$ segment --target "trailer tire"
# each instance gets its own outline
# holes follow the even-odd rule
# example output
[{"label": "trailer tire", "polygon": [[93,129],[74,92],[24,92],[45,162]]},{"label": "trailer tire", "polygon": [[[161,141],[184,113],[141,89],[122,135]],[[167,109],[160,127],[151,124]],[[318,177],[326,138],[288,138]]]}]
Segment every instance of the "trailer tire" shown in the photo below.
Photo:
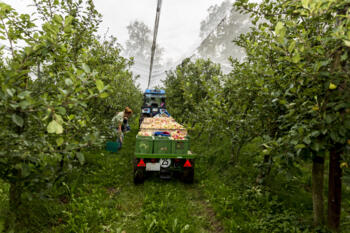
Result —
[{"label": "trailer tire", "polygon": [[191,185],[194,181],[194,166],[195,164],[193,159],[191,162],[192,167],[184,167],[182,174],[182,180],[186,183],[190,183]]},{"label": "trailer tire", "polygon": [[192,168],[185,168],[182,175],[182,180],[186,183],[192,184],[194,181],[194,169]]},{"label": "trailer tire", "polygon": [[145,172],[146,174],[145,168],[143,168],[137,167],[137,161],[135,158],[134,163],[134,184],[140,184],[144,183],[145,177]]}]

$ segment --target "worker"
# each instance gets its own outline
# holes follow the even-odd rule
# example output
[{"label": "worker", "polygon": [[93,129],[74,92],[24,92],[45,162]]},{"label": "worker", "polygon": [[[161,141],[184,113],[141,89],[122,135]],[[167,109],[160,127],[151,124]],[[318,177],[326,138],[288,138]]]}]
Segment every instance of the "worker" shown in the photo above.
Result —
[{"label": "worker", "polygon": [[129,107],[127,107],[121,112],[117,112],[115,116],[112,119],[113,128],[117,131],[117,141],[118,141],[122,144],[123,142],[124,132],[127,131],[128,127],[128,120],[132,115],[133,112],[132,111]]}]

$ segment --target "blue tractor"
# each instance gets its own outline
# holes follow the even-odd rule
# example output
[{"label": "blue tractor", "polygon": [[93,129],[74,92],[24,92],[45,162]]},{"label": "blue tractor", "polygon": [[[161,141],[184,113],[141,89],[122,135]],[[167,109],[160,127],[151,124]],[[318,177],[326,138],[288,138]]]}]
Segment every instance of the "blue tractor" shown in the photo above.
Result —
[{"label": "blue tractor", "polygon": [[139,122],[140,126],[142,122],[145,117],[153,117],[157,115],[158,114],[164,114],[169,115],[166,108],[166,99],[165,90],[150,89],[146,89],[144,93],[144,99],[143,104],[141,108],[141,114]]}]

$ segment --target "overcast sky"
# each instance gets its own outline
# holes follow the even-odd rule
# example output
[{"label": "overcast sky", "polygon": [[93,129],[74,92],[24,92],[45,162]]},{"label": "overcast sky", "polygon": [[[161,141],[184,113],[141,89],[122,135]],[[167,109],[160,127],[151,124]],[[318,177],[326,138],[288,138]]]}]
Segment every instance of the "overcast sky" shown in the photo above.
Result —
[{"label": "overcast sky", "polygon": [[[179,59],[186,52],[192,49],[198,41],[200,23],[207,15],[207,10],[211,5],[223,2],[223,0],[163,0],[159,29],[158,36],[158,42],[165,50],[164,58],[169,58],[175,61]],[[109,27],[109,34],[116,36],[121,44],[124,44],[128,37],[126,26],[134,20],[141,20],[147,24],[153,30],[156,10],[157,0],[94,0],[96,7],[103,16],[103,21],[100,32],[103,35]],[[27,13],[31,11],[28,5],[31,4],[31,0],[1,0],[10,5],[21,13]]]},{"label": "overcast sky", "polygon": [[[220,4],[225,0],[163,0],[161,12],[157,43],[164,48],[163,63],[171,62],[171,66],[153,67],[152,85],[159,85],[159,80],[165,78],[165,70],[172,69],[184,58],[192,55],[195,50],[200,44],[199,32],[200,28],[200,22],[207,17],[207,10],[211,5]],[[141,20],[153,30],[156,12],[157,0],[94,0],[96,7],[103,17],[103,21],[100,27],[99,35],[104,35],[108,29],[108,34],[117,37],[119,43],[123,45],[128,38],[128,33],[126,28],[133,20]],[[148,77],[149,61],[140,62],[135,63],[132,69],[135,75],[140,75],[139,83],[142,89],[146,88]],[[33,13],[33,8],[28,6],[32,4],[32,0],[0,0],[10,5],[20,13]]]}]

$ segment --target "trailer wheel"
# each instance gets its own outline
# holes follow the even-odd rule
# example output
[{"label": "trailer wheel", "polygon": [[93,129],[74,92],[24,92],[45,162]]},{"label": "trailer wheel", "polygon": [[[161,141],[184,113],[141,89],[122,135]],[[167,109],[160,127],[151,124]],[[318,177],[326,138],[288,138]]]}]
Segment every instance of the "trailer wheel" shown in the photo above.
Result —
[{"label": "trailer wheel", "polygon": [[182,180],[186,183],[193,183],[194,179],[194,162],[192,159],[192,167],[185,167],[183,170],[182,176]]},{"label": "trailer wheel", "polygon": [[185,168],[183,172],[182,178],[185,183],[190,183],[192,184],[194,180],[194,169],[192,168]]},{"label": "trailer wheel", "polygon": [[140,184],[144,183],[145,177],[145,172],[146,174],[145,168],[139,167],[137,167],[137,159],[135,159],[134,162],[134,184]]}]

